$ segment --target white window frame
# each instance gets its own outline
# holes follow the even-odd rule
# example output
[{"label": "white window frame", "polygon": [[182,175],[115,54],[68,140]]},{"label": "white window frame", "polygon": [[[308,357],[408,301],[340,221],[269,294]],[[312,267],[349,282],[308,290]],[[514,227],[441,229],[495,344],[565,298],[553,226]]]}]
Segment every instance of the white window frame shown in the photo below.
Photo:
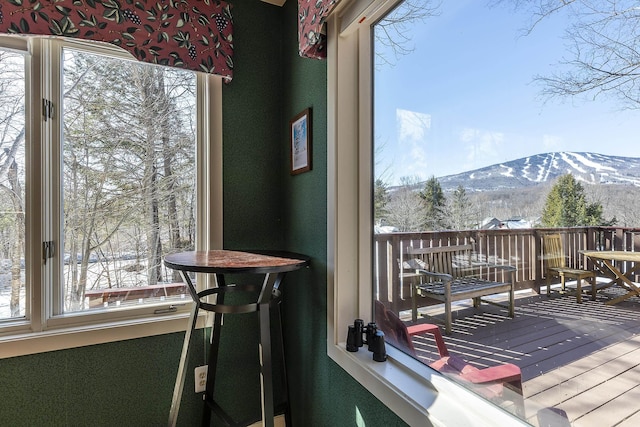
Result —
[{"label": "white window frame", "polygon": [[[53,300],[59,280],[61,263],[59,250],[53,258],[43,265],[41,242],[53,240],[57,243],[59,232],[59,219],[49,214],[53,201],[60,196],[59,169],[42,159],[60,159],[57,140],[61,138],[60,117],[60,105],[61,41],[54,38],[33,37],[0,36],[0,46],[26,53],[26,162],[42,166],[27,168],[26,183],[26,212],[36,212],[40,214],[27,215],[26,226],[29,233],[25,242],[25,257],[30,268],[26,271],[26,317],[0,322],[0,358],[23,355],[183,331],[188,327],[190,296],[176,312],[165,314],[153,313],[163,305],[144,308],[121,309],[96,313],[55,314]],[[196,216],[196,249],[201,250],[222,248],[222,77],[197,72],[197,121],[196,164],[198,200]],[[66,41],[64,46],[129,60],[131,55],[111,45],[100,45],[78,41]],[[43,97],[52,100],[57,111],[53,120],[43,121],[38,107]],[[207,276],[198,277],[199,286],[206,286]],[[201,315],[198,324],[199,328],[206,324],[206,315]],[[176,305],[175,301],[168,301],[166,305]]]},{"label": "white window frame", "polygon": [[340,366],[409,425],[482,426],[508,425],[513,426],[529,424],[494,405],[391,346],[387,344],[388,361],[374,362],[370,353],[364,349],[354,353],[346,351],[345,344],[348,326],[358,317],[366,322],[372,321],[372,238],[373,234],[372,197],[372,90],[371,25],[399,0],[343,0],[338,9],[327,21],[327,84],[328,88],[327,135],[328,152],[327,191],[327,278],[327,354]]}]

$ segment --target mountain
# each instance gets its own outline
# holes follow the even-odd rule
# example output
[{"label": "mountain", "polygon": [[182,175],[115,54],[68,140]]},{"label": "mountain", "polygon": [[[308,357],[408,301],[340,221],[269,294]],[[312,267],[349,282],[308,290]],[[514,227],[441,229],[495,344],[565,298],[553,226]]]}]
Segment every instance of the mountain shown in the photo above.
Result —
[{"label": "mountain", "polygon": [[488,191],[506,189],[517,189],[547,183],[553,183],[559,176],[570,173],[584,185],[589,184],[616,184],[633,185],[640,188],[640,158],[613,156],[583,152],[552,152],[527,157],[486,167],[472,171],[437,178],[444,191],[453,190],[461,185],[468,191]]}]

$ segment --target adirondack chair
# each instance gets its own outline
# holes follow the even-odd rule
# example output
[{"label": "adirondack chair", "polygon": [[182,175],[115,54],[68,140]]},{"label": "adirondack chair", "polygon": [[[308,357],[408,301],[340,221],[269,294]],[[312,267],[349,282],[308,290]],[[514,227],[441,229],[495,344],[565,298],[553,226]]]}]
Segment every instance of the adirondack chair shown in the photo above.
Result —
[{"label": "adirondack chair", "polygon": [[521,371],[519,367],[513,364],[506,364],[480,369],[468,363],[458,356],[450,354],[438,326],[433,324],[425,324],[407,325],[393,312],[389,310],[380,302],[376,300],[375,317],[378,328],[385,333],[385,340],[396,347],[406,350],[411,355],[416,356],[416,352],[413,342],[413,336],[428,334],[432,335],[438,351],[439,358],[428,365],[434,369],[446,375],[453,377],[482,396],[497,403],[512,401],[517,415],[524,416],[524,403],[522,395],[522,386]]},{"label": "adirondack chair", "polygon": [[561,292],[565,292],[565,286],[566,278],[571,278],[576,280],[577,285],[576,294],[577,302],[582,304],[582,280],[589,279],[591,286],[591,299],[596,300],[596,272],[580,269],[569,268],[566,264],[566,259],[563,248],[562,238],[560,234],[543,235],[544,260],[547,263],[546,274],[547,296],[550,296],[551,288],[551,280],[556,277],[559,277],[561,282]]}]

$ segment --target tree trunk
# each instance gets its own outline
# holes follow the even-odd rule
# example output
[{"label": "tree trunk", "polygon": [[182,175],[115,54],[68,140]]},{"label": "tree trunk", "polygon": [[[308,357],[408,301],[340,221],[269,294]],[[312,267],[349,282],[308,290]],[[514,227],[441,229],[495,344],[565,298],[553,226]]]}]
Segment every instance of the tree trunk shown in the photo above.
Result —
[{"label": "tree trunk", "polygon": [[20,317],[20,291],[22,286],[21,275],[21,260],[23,252],[24,242],[24,218],[21,187],[18,178],[18,167],[17,162],[13,161],[8,172],[8,176],[11,187],[11,191],[13,206],[16,218],[14,230],[15,236],[11,254],[11,288],[10,305],[11,317]]}]

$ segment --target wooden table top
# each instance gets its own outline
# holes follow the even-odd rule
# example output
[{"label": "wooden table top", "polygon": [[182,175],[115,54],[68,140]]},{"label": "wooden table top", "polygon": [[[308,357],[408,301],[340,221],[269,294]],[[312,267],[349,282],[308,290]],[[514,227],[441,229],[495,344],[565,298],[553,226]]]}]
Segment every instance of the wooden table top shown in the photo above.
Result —
[{"label": "wooden table top", "polygon": [[309,265],[310,258],[302,254],[280,251],[246,251],[224,250],[211,250],[209,251],[191,251],[172,254],[165,256],[164,261],[166,266],[173,269],[193,272],[212,273],[273,273],[293,271]]},{"label": "wooden table top", "polygon": [[620,251],[579,251],[584,255],[590,258],[603,260],[622,261],[640,262],[640,252]]}]

